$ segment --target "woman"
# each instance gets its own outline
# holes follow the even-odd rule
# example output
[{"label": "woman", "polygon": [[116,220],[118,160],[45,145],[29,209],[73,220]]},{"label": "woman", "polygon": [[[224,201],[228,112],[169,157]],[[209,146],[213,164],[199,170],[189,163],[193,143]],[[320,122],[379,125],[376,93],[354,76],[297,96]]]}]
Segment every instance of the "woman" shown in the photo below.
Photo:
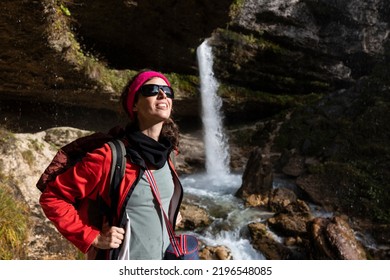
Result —
[{"label": "woman", "polygon": [[[119,188],[117,209],[111,209],[111,217],[105,217],[103,224],[92,224],[92,218],[99,210],[95,202],[103,203],[110,207],[109,182],[110,167],[112,158],[110,148],[107,144],[84,157],[82,161],[56,178],[45,190],[40,197],[40,203],[46,215],[63,235],[84,253],[88,253],[88,258],[96,258],[98,250],[100,259],[104,249],[103,259],[118,258],[116,252],[120,249],[127,248],[125,254],[131,259],[163,259],[165,251],[169,244],[169,239],[161,212],[153,197],[152,191],[144,173],[147,168],[152,171],[158,186],[163,205],[172,225],[176,224],[182,197],[182,188],[170,156],[178,147],[178,131],[177,127],[171,118],[172,104],[174,93],[167,78],[161,73],[153,71],[142,71],[131,80],[124,90],[121,97],[123,108],[130,118],[130,122],[126,128],[123,140],[126,146],[127,158],[125,175]],[[123,223],[129,221],[125,230]],[[109,219],[112,223],[108,224]]]}]

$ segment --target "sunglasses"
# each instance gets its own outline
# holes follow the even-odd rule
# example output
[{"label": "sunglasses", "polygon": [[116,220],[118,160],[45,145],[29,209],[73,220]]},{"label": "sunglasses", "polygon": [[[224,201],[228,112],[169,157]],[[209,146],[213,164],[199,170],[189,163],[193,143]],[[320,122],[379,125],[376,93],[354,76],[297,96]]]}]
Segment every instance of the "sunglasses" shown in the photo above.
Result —
[{"label": "sunglasses", "polygon": [[142,94],[142,95],[146,97],[155,96],[158,94],[159,94],[160,89],[163,91],[168,98],[174,99],[174,92],[172,88],[168,86],[162,85],[151,84],[148,84],[141,86],[138,92]]}]

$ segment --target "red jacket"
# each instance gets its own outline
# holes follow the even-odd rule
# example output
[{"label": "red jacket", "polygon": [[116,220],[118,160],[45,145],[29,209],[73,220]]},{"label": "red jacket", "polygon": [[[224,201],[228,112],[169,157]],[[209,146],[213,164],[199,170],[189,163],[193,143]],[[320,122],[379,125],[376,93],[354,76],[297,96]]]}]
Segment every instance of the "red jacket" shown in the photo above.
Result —
[{"label": "red jacket", "polygon": [[[100,231],[103,218],[101,211],[103,203],[110,208],[111,202],[109,191],[110,184],[111,152],[109,145],[105,144],[104,146],[85,156],[82,161],[62,174],[58,175],[54,181],[50,183],[42,194],[39,201],[44,212],[48,219],[52,221],[60,233],[84,253],[89,252],[92,243]],[[117,209],[112,209],[113,213],[113,225],[119,226],[121,220],[124,213],[126,204],[131,194],[131,190],[142,176],[145,164],[141,157],[134,151],[132,151],[130,157],[127,157],[126,170],[125,175],[120,185],[119,192]],[[183,194],[182,187],[172,161],[168,159],[173,178],[175,187],[168,214],[171,221],[172,225],[176,225],[176,220]]]}]

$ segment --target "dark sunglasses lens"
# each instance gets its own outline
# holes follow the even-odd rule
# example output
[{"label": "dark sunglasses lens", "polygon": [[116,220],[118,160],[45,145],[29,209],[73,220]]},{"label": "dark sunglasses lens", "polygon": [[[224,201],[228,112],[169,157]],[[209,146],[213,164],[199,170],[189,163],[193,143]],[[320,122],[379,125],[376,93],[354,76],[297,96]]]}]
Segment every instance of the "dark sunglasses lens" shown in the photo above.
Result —
[{"label": "dark sunglasses lens", "polygon": [[159,91],[158,86],[154,85],[145,85],[141,87],[141,93],[145,96],[153,96],[157,95]]},{"label": "dark sunglasses lens", "polygon": [[158,95],[160,88],[167,96],[168,97],[173,99],[173,89],[168,86],[163,86],[155,85],[149,84],[151,85],[145,85],[141,87],[140,92],[141,92],[143,96],[148,96],[146,97],[153,96]]},{"label": "dark sunglasses lens", "polygon": [[168,97],[173,99],[174,98],[174,94],[172,88],[168,86],[161,86],[161,88],[163,91],[167,96]]}]

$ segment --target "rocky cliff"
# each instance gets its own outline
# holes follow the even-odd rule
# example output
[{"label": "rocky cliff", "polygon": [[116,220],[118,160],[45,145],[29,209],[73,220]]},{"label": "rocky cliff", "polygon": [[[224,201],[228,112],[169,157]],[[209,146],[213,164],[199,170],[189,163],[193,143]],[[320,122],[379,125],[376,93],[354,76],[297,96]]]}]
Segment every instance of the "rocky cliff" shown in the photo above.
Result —
[{"label": "rocky cliff", "polygon": [[[247,112],[243,120],[256,120],[273,115],[283,109],[305,102],[309,94],[321,94],[352,86],[356,80],[375,71],[377,64],[383,61],[388,45],[388,4],[384,1],[328,1],[316,0],[294,1],[198,1],[57,1],[51,0],[33,1],[11,0],[1,2],[1,44],[2,57],[0,67],[3,81],[0,88],[3,115],[7,115],[8,121],[1,121],[11,126],[12,120],[19,121],[10,113],[17,108],[23,108],[19,116],[34,116],[40,111],[49,116],[57,114],[59,125],[65,125],[69,122],[77,122],[78,115],[88,108],[92,110],[84,119],[90,119],[103,111],[108,123],[117,120],[117,101],[122,87],[135,70],[143,68],[154,68],[171,75],[178,93],[176,114],[180,119],[196,118],[199,114],[196,48],[206,38],[212,38],[216,60],[214,64],[217,77],[224,85],[220,91],[224,97],[227,122],[235,120],[241,111]],[[78,125],[85,128],[92,123],[86,121]],[[32,125],[34,130],[39,130],[39,125]]]},{"label": "rocky cliff", "polygon": [[[12,0],[1,2],[1,61],[0,67],[2,82],[0,87],[2,123],[17,130],[15,123],[24,123],[30,118],[29,125],[21,124],[21,130],[34,131],[56,125],[65,125],[73,122],[80,127],[96,129],[106,129],[109,123],[120,121],[117,102],[122,88],[130,77],[140,68],[152,68],[169,74],[177,93],[177,115],[187,117],[198,117],[197,90],[197,76],[195,50],[205,37],[209,36],[215,28],[225,26],[228,19],[230,1],[220,1],[211,3],[204,1],[59,1],[50,0],[34,1]],[[103,113],[104,117],[98,117],[102,125],[96,126],[95,117]],[[12,113],[17,109],[20,113],[18,118]],[[30,119],[40,119],[35,122]]]}]

